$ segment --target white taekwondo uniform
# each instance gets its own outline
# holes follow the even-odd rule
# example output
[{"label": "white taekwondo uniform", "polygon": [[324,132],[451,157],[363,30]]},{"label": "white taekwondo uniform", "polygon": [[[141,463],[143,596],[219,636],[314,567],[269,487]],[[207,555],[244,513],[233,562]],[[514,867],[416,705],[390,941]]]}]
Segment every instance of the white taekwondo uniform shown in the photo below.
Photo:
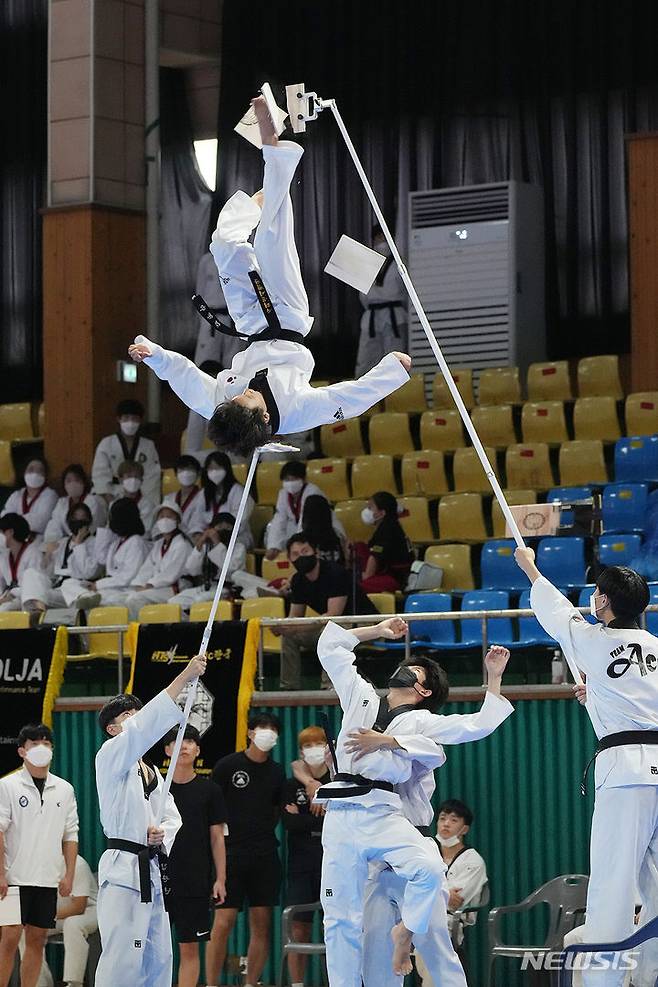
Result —
[{"label": "white taekwondo uniform", "polygon": [[384,355],[392,350],[406,351],[407,325],[407,315],[405,305],[407,294],[387,245],[376,250],[387,254],[387,259],[368,294],[359,293],[360,301],[364,308],[364,312],[361,318],[359,342],[355,372],[357,376],[371,369]]},{"label": "white taekwondo uniform", "polygon": [[[300,343],[284,339],[258,340],[233,357],[230,369],[222,370],[216,379],[200,371],[193,362],[138,335],[134,342],[150,344],[153,355],[144,361],[161,379],[166,380],[185,404],[208,420],[219,404],[243,393],[249,387],[260,389],[270,414],[272,433],[286,435],[306,431],[320,425],[358,416],[410,379],[397,357],[389,353],[375,368],[356,381],[347,381],[315,389],[309,383],[315,364],[310,350]],[[222,208],[210,248],[216,262],[226,302],[238,332],[253,336],[267,329],[268,324],[248,272],[259,272],[283,330],[307,335],[313,324],[295,245],[293,211],[288,189],[304,149],[292,142],[282,141],[276,146],[264,146],[263,210],[243,191],[236,192]],[[253,246],[247,238],[258,225]]]},{"label": "white taekwondo uniform", "polygon": [[[196,530],[204,531],[211,525],[214,517],[219,513],[229,513],[236,519],[242,496],[244,492],[244,485],[236,481],[232,485],[224,500],[217,499],[207,506],[203,490],[200,498],[199,517],[202,527]],[[239,537],[249,549],[253,546],[253,536],[250,525],[250,520],[255,504],[254,498],[250,495],[247,500],[240,528]],[[216,492],[220,488],[216,487]]]},{"label": "white taekwondo uniform", "polygon": [[297,497],[288,493],[284,488],[278,492],[274,515],[266,528],[264,542],[266,549],[277,549],[281,551],[285,550],[288,539],[294,534],[300,531],[304,505],[309,496],[321,496],[326,500],[326,496],[319,487],[312,483],[306,481],[302,489]]},{"label": "white taekwondo uniform", "polygon": [[117,432],[101,439],[96,448],[92,468],[92,478],[94,493],[102,495],[111,494],[115,496],[121,496],[121,485],[117,475],[119,466],[125,461],[132,461],[140,463],[144,469],[143,488],[144,494],[149,500],[159,504],[161,500],[161,467],[158,452],[153,441],[139,434],[129,437]]},{"label": "white taekwondo uniform", "polygon": [[[66,520],[68,513],[72,506],[71,498],[67,495],[59,498],[55,506],[50,519],[44,531],[44,542],[49,543],[55,542],[71,534]],[[85,495],[81,502],[88,507],[92,515],[92,530],[105,524],[107,517],[107,506],[102,497],[90,492]]]},{"label": "white taekwondo uniform", "polygon": [[[0,513],[0,517],[8,513],[16,513],[23,516],[34,534],[43,535],[55,509],[58,499],[56,491],[52,487],[44,486],[36,490],[30,491],[26,486],[10,494],[5,503]],[[30,493],[34,494],[30,500]]]},{"label": "white taekwondo uniform", "polygon": [[[202,585],[193,586],[183,589],[174,596],[170,598],[169,602],[176,603],[187,609],[194,603],[213,600],[217,586],[218,575],[225,560],[227,547],[220,542],[208,550],[207,557],[218,572],[213,572],[208,590]],[[189,552],[184,569],[184,575],[195,579],[202,575],[205,550],[205,544],[201,551],[193,547]],[[233,573],[245,570],[247,554],[245,544],[239,540],[235,544],[228,568],[227,579],[230,580]]]},{"label": "white taekwondo uniform", "polygon": [[[372,866],[370,870],[364,909],[364,961],[363,978],[365,987],[399,987],[404,981],[392,971],[392,945],[388,931],[400,920],[400,904],[403,899],[405,882],[390,869]],[[452,944],[450,916],[447,912],[448,893],[451,886],[461,886],[452,873],[449,880],[446,872],[442,893],[437,898],[427,934],[414,936],[415,951],[421,955],[426,969],[438,987],[465,987],[466,982],[463,970]],[[513,707],[508,700],[487,691],[481,710],[471,714],[434,715],[430,736],[438,743],[450,745],[472,742],[488,736],[512,714]],[[431,801],[435,788],[434,772],[428,771],[420,780],[416,792],[410,793],[407,785],[400,791],[403,813],[414,826],[426,828],[431,824],[434,814]],[[387,731],[399,738],[406,733],[406,722],[400,716]],[[466,889],[470,900],[477,890],[469,875],[469,885]]]},{"label": "white taekwondo uniform", "polygon": [[42,552],[41,568],[27,568],[20,581],[22,602],[33,600],[41,601],[46,607],[71,607],[80,592],[79,580],[85,582],[96,578],[102,570],[96,555],[95,535],[91,535],[79,544],[73,544],[71,534],[58,540],[57,547],[51,555]]},{"label": "white taekwondo uniform", "polygon": [[16,557],[12,556],[8,548],[0,549],[0,597],[8,592],[9,598],[6,602],[0,603],[0,611],[10,611],[21,610],[24,601],[30,600],[30,596],[23,596],[22,589],[26,573],[32,569],[39,570],[42,562],[43,544],[39,541],[29,541],[22,544]]},{"label": "white taekwondo uniform", "polygon": [[[129,620],[137,621],[140,608],[145,605],[167,602],[171,597],[179,592],[179,582],[183,574],[190,549],[190,543],[181,532],[177,532],[166,545],[163,538],[157,539],[133,580],[126,601],[129,611]],[[136,589],[148,585],[148,589]]]},{"label": "white taekwondo uniform", "polygon": [[[656,883],[656,864],[658,860],[658,746],[636,742],[601,751],[595,762],[595,802],[590,841],[590,871],[584,941],[600,943],[619,942],[636,931],[633,920],[637,892],[643,904],[643,917],[646,922],[658,913],[658,887]],[[530,603],[540,623],[587,676],[587,709],[598,740],[625,731],[658,731],[658,638],[635,626],[590,624],[548,580],[541,576],[532,586]],[[625,972],[593,970],[583,975],[585,987],[621,987]]]},{"label": "white taekwondo uniform", "polygon": [[[138,572],[148,552],[149,547],[143,536],[136,534],[123,539],[108,528],[100,528],[95,537],[95,556],[97,561],[105,566],[106,575],[96,581],[96,591],[101,594],[101,605],[125,605],[130,586]],[[64,581],[61,588],[65,597],[75,599],[80,595],[86,593],[88,589],[84,582],[78,579]]]},{"label": "white taekwondo uniform", "polygon": [[[96,974],[95,987],[170,987],[172,974],[172,951],[169,920],[164,907],[161,879],[157,858],[150,859],[149,870],[151,902],[141,901],[138,855],[125,850],[107,849],[99,861],[98,923],[103,949]],[[123,721],[121,733],[105,741],[96,756],[96,778],[101,824],[107,839],[120,839],[146,845],[148,827],[157,825],[163,782],[158,770],[154,768],[155,782],[150,792],[146,793],[139,767],[139,759],[172,728],[183,721],[182,711],[164,690],[140,710]],[[182,821],[173,798],[169,793],[161,826],[165,830],[164,849],[169,854]]]},{"label": "white taekwondo uniform", "polygon": [[196,487],[187,497],[183,498],[181,490],[167,494],[162,501],[162,506],[168,506],[181,513],[180,529],[188,536],[202,532],[206,526],[203,522],[202,514],[205,506],[203,492],[200,488]]}]

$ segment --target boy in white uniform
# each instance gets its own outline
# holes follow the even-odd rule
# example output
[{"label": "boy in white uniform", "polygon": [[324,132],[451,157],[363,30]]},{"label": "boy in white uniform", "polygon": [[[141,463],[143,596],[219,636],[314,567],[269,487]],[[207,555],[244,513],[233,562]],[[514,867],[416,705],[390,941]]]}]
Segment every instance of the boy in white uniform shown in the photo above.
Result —
[{"label": "boy in white uniform", "polygon": [[[263,190],[252,198],[242,191],[235,192],[222,209],[210,248],[216,262],[226,302],[239,334],[248,337],[249,346],[233,358],[230,368],[214,378],[200,371],[191,361],[138,335],[128,351],[135,362],[145,361],[161,379],[168,380],[173,390],[190,408],[209,420],[208,435],[217,446],[246,457],[276,434],[288,435],[362,414],[409,379],[410,356],[391,352],[361,379],[313,389],[309,383],[315,363],[303,341],[313,325],[294,240],[293,212],[289,188],[304,149],[294,142],[278,140],[263,96],[252,101],[259,121],[265,164]],[[247,238],[257,226],[253,247]]]},{"label": "boy in white uniform", "polygon": [[152,440],[143,436],[140,431],[144,418],[144,407],[140,402],[132,399],[126,399],[118,403],[116,408],[117,432],[101,439],[96,448],[92,468],[92,478],[94,493],[104,496],[108,504],[120,494],[120,481],[117,468],[125,461],[139,463],[143,470],[145,497],[156,504],[160,501],[161,468],[157,449]]},{"label": "boy in white uniform", "polygon": [[[636,931],[633,922],[637,888],[645,908],[643,914],[645,922],[657,914],[658,890],[655,879],[658,845],[658,639],[638,627],[637,621],[651,599],[645,579],[629,567],[609,566],[600,575],[590,602],[592,613],[600,622],[592,626],[539,571],[535,564],[533,550],[516,549],[516,561],[532,583],[530,604],[544,630],[559,642],[564,652],[587,677],[587,709],[599,742],[596,758],[595,779],[596,794],[590,841],[590,869],[584,942],[604,943],[621,941]],[[592,971],[583,975],[585,987],[622,987],[624,971]]]}]

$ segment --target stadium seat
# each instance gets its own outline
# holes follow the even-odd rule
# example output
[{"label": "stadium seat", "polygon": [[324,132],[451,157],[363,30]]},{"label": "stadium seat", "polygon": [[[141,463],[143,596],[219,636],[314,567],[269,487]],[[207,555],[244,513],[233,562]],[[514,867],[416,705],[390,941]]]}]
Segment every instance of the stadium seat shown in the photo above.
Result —
[{"label": "stadium seat", "polygon": [[232,463],[232,468],[235,479],[244,486],[248,475],[249,464],[245,463]]},{"label": "stadium seat", "polygon": [[392,455],[376,454],[378,455],[364,455],[355,457],[352,469],[352,491],[355,498],[365,497],[366,499],[376,492],[385,491],[395,494],[397,490],[393,469],[393,460]]},{"label": "stadium seat", "polygon": [[0,611],[0,630],[5,629],[11,630],[18,629],[26,629],[30,627],[31,613],[24,611]]},{"label": "stadium seat", "polygon": [[[461,607],[462,612],[469,612],[485,610],[498,610],[509,609],[509,594],[501,590],[475,590],[464,594]],[[509,647],[514,644],[514,637],[511,617],[487,619],[487,643]],[[461,644],[466,647],[481,647],[483,642],[483,634],[482,621],[478,619],[460,621],[461,627]]]},{"label": "stadium seat", "polygon": [[[477,492],[488,493],[492,489],[481,462],[474,448],[468,448],[456,449],[453,462],[455,492]],[[485,452],[496,475],[498,474],[495,449],[485,446]]]},{"label": "stadium seat", "polygon": [[427,404],[425,392],[425,378],[423,373],[413,373],[409,381],[387,396],[385,400],[385,412],[421,413],[427,409]]},{"label": "stadium seat", "polygon": [[475,588],[471,559],[471,551],[470,546],[463,544],[429,546],[425,552],[424,560],[443,569],[442,590],[462,589],[466,590]]},{"label": "stadium seat", "polygon": [[263,557],[261,574],[264,579],[269,582],[282,578],[290,579],[294,575],[295,571],[288,558],[287,552],[283,551],[278,554],[274,559],[269,560]]},{"label": "stadium seat", "polygon": [[257,499],[259,504],[268,504],[275,505],[281,488],[280,472],[285,460],[264,460],[259,462],[256,471],[256,481]]},{"label": "stadium seat", "polygon": [[581,537],[553,536],[541,539],[537,548],[537,565],[543,575],[555,585],[560,585],[564,587],[583,586],[586,582],[585,540]]},{"label": "stadium seat", "polygon": [[[592,498],[593,494],[592,488],[588,486],[579,486],[577,487],[556,487],[551,489],[548,493],[546,498],[548,503],[568,503],[578,501],[588,500]],[[561,524],[566,525],[572,525],[574,522],[574,512],[570,510],[564,510],[561,514]]]},{"label": "stadium seat", "polygon": [[[590,607],[590,598],[595,592],[596,588],[595,584],[586,584],[580,591],[577,606],[580,607]],[[582,614],[587,622],[593,625],[597,623],[596,619],[589,612],[588,614]]]},{"label": "stadium seat", "polygon": [[507,488],[512,489],[528,489],[543,490],[552,486],[554,481],[550,462],[548,445],[544,443],[524,444],[510,445],[506,452],[505,460]]},{"label": "stadium seat", "polygon": [[658,482],[658,434],[649,436],[635,436],[619,439],[615,445],[614,459],[615,475],[615,482]]},{"label": "stadium seat", "polygon": [[603,522],[603,528],[605,533],[643,531],[646,526],[648,502],[648,488],[646,484],[612,484],[604,488],[602,500]]},{"label": "stadium seat", "polygon": [[[192,622],[207,622],[209,617],[213,601],[203,601],[195,603],[190,607],[189,620]],[[229,621],[233,619],[233,603],[229,600],[220,600],[218,606],[215,616],[215,621]]]},{"label": "stadium seat", "polygon": [[[646,615],[646,629],[651,633],[658,636],[658,611],[653,612],[648,612]],[[658,583],[649,583],[650,597],[649,605],[658,605]]]},{"label": "stadium seat", "polygon": [[256,548],[261,546],[265,529],[272,518],[274,514],[274,508],[272,505],[260,504],[256,504],[252,511],[249,521],[254,541]]},{"label": "stadium seat", "polygon": [[345,529],[349,541],[359,542],[368,542],[373,535],[374,531],[373,527],[364,523],[361,518],[361,512],[367,505],[367,499],[355,499],[336,503],[334,510],[336,519],[340,521]]},{"label": "stadium seat", "polygon": [[[450,593],[425,592],[411,594],[405,599],[404,609],[410,632],[410,648],[431,648],[454,647],[455,641],[455,625],[453,620],[416,620],[412,618],[413,613],[449,612],[453,609]],[[386,641],[382,643],[385,650],[394,650],[403,651],[405,647],[405,641]]]},{"label": "stadium seat", "polygon": [[400,412],[386,412],[381,414],[376,414],[371,417],[369,423],[369,441],[371,453],[386,453],[394,455],[399,455],[405,452],[413,451],[414,445],[411,435],[408,414]]},{"label": "stadium seat", "polygon": [[640,548],[642,540],[640,534],[602,534],[599,539],[598,546],[600,564],[604,566],[617,565],[627,566],[637,554]]},{"label": "stadium seat", "polygon": [[[242,603],[240,613],[240,619],[245,620],[264,617],[274,619],[285,618],[285,603],[282,597],[262,597],[245,599]],[[280,654],[282,649],[282,637],[274,635],[270,628],[263,628],[263,647],[264,651]]]},{"label": "stadium seat", "polygon": [[[472,370],[468,368],[455,368],[452,372],[453,379],[467,409],[472,409],[476,405],[473,388]],[[433,382],[433,408],[454,408],[454,401],[442,374],[439,370],[435,375]]]},{"label": "stadium seat", "polygon": [[177,492],[180,488],[180,485],[177,478],[175,469],[170,468],[162,469],[161,478],[161,484],[162,496],[163,498],[169,494]]},{"label": "stadium seat", "polygon": [[428,502],[426,498],[417,496],[404,496],[398,498],[399,512],[399,520],[409,539],[413,542],[432,542],[435,538],[430,518]]},{"label": "stadium seat", "polygon": [[514,558],[515,542],[511,539],[490,540],[483,545],[481,560],[482,588],[489,589],[522,590],[527,588],[528,583],[527,578],[517,565]]},{"label": "stadium seat", "polygon": [[445,470],[444,456],[442,451],[425,449],[417,452],[408,452],[403,455],[401,464],[402,490],[404,495],[423,495],[429,497],[436,497],[445,493],[449,490]]},{"label": "stadium seat", "polygon": [[564,361],[551,362],[534,363],[529,366],[527,377],[527,392],[529,401],[545,401],[554,400],[563,401],[573,399],[568,362]]},{"label": "stadium seat", "polygon": [[585,484],[606,484],[608,479],[604,457],[603,444],[600,440],[574,440],[562,444],[559,454],[559,481],[562,486],[577,486]]},{"label": "stadium seat", "polygon": [[355,418],[321,426],[321,447],[324,455],[330,457],[342,457],[351,458],[365,453],[359,419]]},{"label": "stadium seat", "polygon": [[513,420],[512,406],[508,404],[477,406],[470,412],[473,423],[483,444],[498,448],[503,448],[517,441]]},{"label": "stadium seat", "polygon": [[650,391],[648,392],[636,392],[628,395],[625,404],[625,422],[627,435],[649,435],[658,433],[658,391]]},{"label": "stadium seat", "polygon": [[34,438],[30,402],[0,404],[0,438],[12,441],[17,441]]},{"label": "stadium seat", "polygon": [[376,609],[379,614],[396,614],[396,600],[395,593],[391,592],[379,592],[367,594],[370,601]]},{"label": "stadium seat", "polygon": [[556,444],[568,440],[568,436],[563,401],[544,401],[542,402],[526,402],[523,406],[521,419],[523,439],[524,443],[541,442]]},{"label": "stadium seat", "polygon": [[[510,506],[516,506],[537,503],[537,495],[535,491],[528,489],[508,489],[504,491],[506,500]],[[492,502],[492,519],[493,539],[500,539],[506,537],[506,522],[499,503],[495,497]]]},{"label": "stadium seat", "polygon": [[481,373],[478,388],[478,405],[497,405],[521,403],[521,389],[518,367],[485,368]]},{"label": "stadium seat", "polygon": [[[518,619],[519,627],[519,639],[517,647],[528,646],[540,646],[555,647],[558,643],[546,633],[535,617],[521,617]],[[530,604],[530,590],[526,589],[521,594],[518,605],[518,609],[531,609]]]},{"label": "stadium seat", "polygon": [[465,445],[465,439],[462,421],[458,411],[454,409],[437,409],[423,413],[421,417],[420,430],[421,445],[423,449],[431,449],[443,451],[452,451]]},{"label": "stadium seat", "polygon": [[621,436],[621,432],[615,399],[611,397],[599,396],[601,397],[583,397],[576,400],[574,407],[574,433],[576,439],[599,439],[603,441],[615,441]]},{"label": "stadium seat", "polygon": [[579,397],[592,396],[609,396],[618,400],[624,398],[619,373],[619,363],[617,355],[605,355],[584,358],[579,360],[577,371]]},{"label": "stadium seat", "polygon": [[42,400],[38,405],[36,409],[36,415],[35,422],[36,420],[35,435],[43,437],[45,433],[45,404]]},{"label": "stadium seat", "polygon": [[337,458],[329,458],[327,459],[315,459],[307,461],[307,480],[317,485],[331,502],[349,499],[350,493],[347,475],[347,463],[345,459]]},{"label": "stadium seat", "polygon": [[181,608],[179,604],[165,603],[160,604],[151,604],[143,606],[138,613],[138,619],[140,623],[169,623],[180,622],[181,618]]},{"label": "stadium seat", "polygon": [[11,441],[2,439],[0,442],[0,486],[13,487],[15,484],[15,472],[11,452]]},{"label": "stadium seat", "polygon": [[447,495],[441,498],[438,509],[439,536],[442,540],[462,542],[480,542],[486,540],[487,536],[483,512],[482,495],[478,493],[456,493]]},{"label": "stadium seat", "polygon": [[[118,658],[119,652],[119,634],[111,632],[89,633],[86,637],[86,643],[87,653],[80,655],[75,655],[76,659],[103,657]],[[129,621],[129,612],[126,606],[98,606],[90,609],[87,613],[87,626],[92,627],[119,625],[127,625]]]}]

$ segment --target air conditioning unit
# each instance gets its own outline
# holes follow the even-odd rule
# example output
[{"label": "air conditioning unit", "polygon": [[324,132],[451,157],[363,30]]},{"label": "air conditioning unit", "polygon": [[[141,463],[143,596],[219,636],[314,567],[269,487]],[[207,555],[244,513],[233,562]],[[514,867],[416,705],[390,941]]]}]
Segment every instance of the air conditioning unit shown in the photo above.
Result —
[{"label": "air conditioning unit", "polygon": [[[487,367],[517,365],[524,371],[531,362],[546,359],[545,322],[545,278],[543,208],[543,191],[537,186],[515,182],[414,192],[410,194],[409,270],[428,318],[449,367],[471,367],[476,388],[480,372]],[[416,372],[425,372],[428,395],[438,366],[414,309],[410,308],[410,351]]]}]

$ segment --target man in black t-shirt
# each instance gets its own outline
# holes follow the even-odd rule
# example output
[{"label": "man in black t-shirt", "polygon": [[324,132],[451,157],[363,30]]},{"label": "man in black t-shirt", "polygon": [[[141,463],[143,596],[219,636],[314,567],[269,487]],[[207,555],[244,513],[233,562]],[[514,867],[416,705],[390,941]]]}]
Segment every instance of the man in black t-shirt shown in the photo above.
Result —
[{"label": "man in black t-shirt", "polygon": [[[169,857],[169,874],[171,885],[168,907],[170,921],[175,928],[180,950],[178,987],[196,987],[199,979],[199,943],[210,939],[210,907],[211,897],[217,902],[224,902],[226,877],[225,833],[227,812],[222,790],[214,781],[196,774],[195,763],[201,752],[199,731],[193,726],[187,725],[171,787],[171,792],[183,822]],[[177,733],[175,728],[165,738],[165,754],[171,758]]]},{"label": "man in black t-shirt", "polygon": [[272,907],[278,903],[281,872],[275,830],[279,817],[285,776],[281,765],[271,759],[270,752],[277,742],[280,729],[279,719],[270,714],[251,714],[248,723],[248,749],[220,758],[213,771],[213,779],[222,789],[228,810],[227,863],[226,899],[218,904],[209,945],[206,954],[206,984],[217,985],[226,956],[228,938],[243,905],[248,902],[250,935],[247,959],[247,986],[254,987],[262,974],[268,955]]},{"label": "man in black t-shirt", "polygon": [[[296,571],[291,580],[291,602],[289,617],[304,617],[307,606],[321,615],[334,617],[349,614],[368,614],[376,612],[374,607],[366,595],[353,580],[352,573],[341,565],[319,559],[316,554],[316,545],[308,533],[302,532],[291,537],[287,544],[288,557]],[[316,653],[317,643],[323,625],[317,627],[309,630],[290,627],[282,631],[284,637],[281,661],[280,689],[301,689],[301,654],[304,649]],[[322,688],[331,688],[330,682],[323,671],[321,679]]]}]

